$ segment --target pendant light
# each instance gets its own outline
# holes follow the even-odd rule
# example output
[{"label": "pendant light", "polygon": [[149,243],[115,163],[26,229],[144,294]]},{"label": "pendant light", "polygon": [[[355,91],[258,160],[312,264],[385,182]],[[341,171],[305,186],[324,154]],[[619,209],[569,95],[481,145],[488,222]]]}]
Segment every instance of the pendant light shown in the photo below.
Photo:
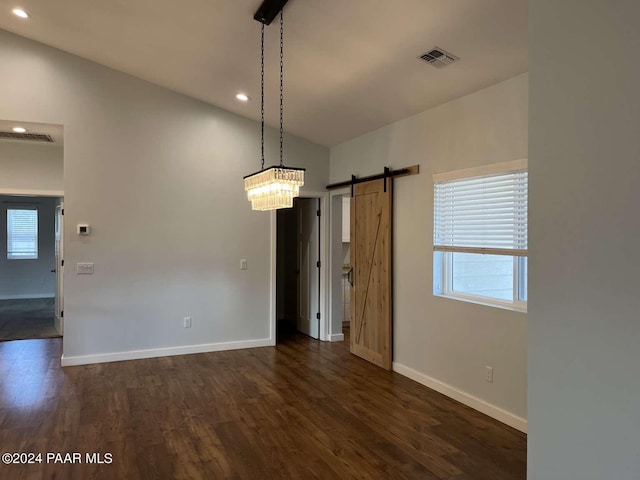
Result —
[{"label": "pendant light", "polygon": [[265,169],[264,136],[265,121],[264,116],[264,34],[265,24],[261,22],[261,170],[250,175],[244,177],[245,190],[253,210],[265,211],[293,207],[293,197],[298,197],[300,187],[304,185],[304,168],[285,167],[284,163],[283,134],[283,86],[284,82],[283,67],[283,35],[284,29],[283,12],[281,9],[280,14],[280,164]]}]

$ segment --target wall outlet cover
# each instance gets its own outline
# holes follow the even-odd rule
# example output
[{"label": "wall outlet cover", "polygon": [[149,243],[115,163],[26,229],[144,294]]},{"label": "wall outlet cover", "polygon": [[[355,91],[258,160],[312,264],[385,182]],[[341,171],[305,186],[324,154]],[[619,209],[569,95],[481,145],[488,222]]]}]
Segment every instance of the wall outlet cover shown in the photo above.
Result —
[{"label": "wall outlet cover", "polygon": [[78,274],[93,274],[94,272],[94,263],[77,263],[76,272]]}]

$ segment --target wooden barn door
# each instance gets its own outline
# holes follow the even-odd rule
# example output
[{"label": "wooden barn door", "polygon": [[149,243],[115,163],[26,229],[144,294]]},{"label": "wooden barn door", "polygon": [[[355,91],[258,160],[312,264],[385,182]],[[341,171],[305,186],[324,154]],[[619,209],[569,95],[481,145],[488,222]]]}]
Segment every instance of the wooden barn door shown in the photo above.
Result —
[{"label": "wooden barn door", "polygon": [[388,370],[391,370],[392,354],[392,189],[392,178],[386,178],[354,185],[354,192],[351,202],[351,260],[353,267],[352,316],[350,334],[350,352]]}]

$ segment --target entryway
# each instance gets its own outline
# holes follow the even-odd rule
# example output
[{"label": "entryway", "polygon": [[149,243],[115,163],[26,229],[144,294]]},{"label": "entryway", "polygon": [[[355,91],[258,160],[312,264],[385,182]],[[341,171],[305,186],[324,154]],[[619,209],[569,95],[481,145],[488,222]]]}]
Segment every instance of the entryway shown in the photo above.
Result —
[{"label": "entryway", "polygon": [[321,339],[321,323],[323,295],[322,290],[323,276],[322,267],[322,227],[321,223],[322,199],[318,197],[300,197],[295,199],[293,208],[278,210],[276,214],[277,229],[276,240],[276,312],[277,324],[276,341],[284,336],[297,331],[314,339]]},{"label": "entryway", "polygon": [[62,335],[62,320],[63,312],[61,267],[62,263],[62,199],[54,197],[34,196],[0,195],[0,224],[2,225],[0,237],[0,341],[58,337]]},{"label": "entryway", "polygon": [[63,334],[63,194],[63,127],[58,125],[0,119],[0,169],[2,180],[0,184],[0,341],[58,337]]}]

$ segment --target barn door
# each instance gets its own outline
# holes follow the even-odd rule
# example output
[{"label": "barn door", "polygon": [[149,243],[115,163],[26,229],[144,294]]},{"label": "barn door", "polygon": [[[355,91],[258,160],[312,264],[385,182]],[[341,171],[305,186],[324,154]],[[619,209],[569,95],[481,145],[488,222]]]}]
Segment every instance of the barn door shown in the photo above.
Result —
[{"label": "barn door", "polygon": [[388,370],[391,370],[392,352],[392,227],[392,178],[386,178],[354,185],[353,197],[351,201],[351,258],[353,269],[352,314],[350,334],[350,352]]}]

